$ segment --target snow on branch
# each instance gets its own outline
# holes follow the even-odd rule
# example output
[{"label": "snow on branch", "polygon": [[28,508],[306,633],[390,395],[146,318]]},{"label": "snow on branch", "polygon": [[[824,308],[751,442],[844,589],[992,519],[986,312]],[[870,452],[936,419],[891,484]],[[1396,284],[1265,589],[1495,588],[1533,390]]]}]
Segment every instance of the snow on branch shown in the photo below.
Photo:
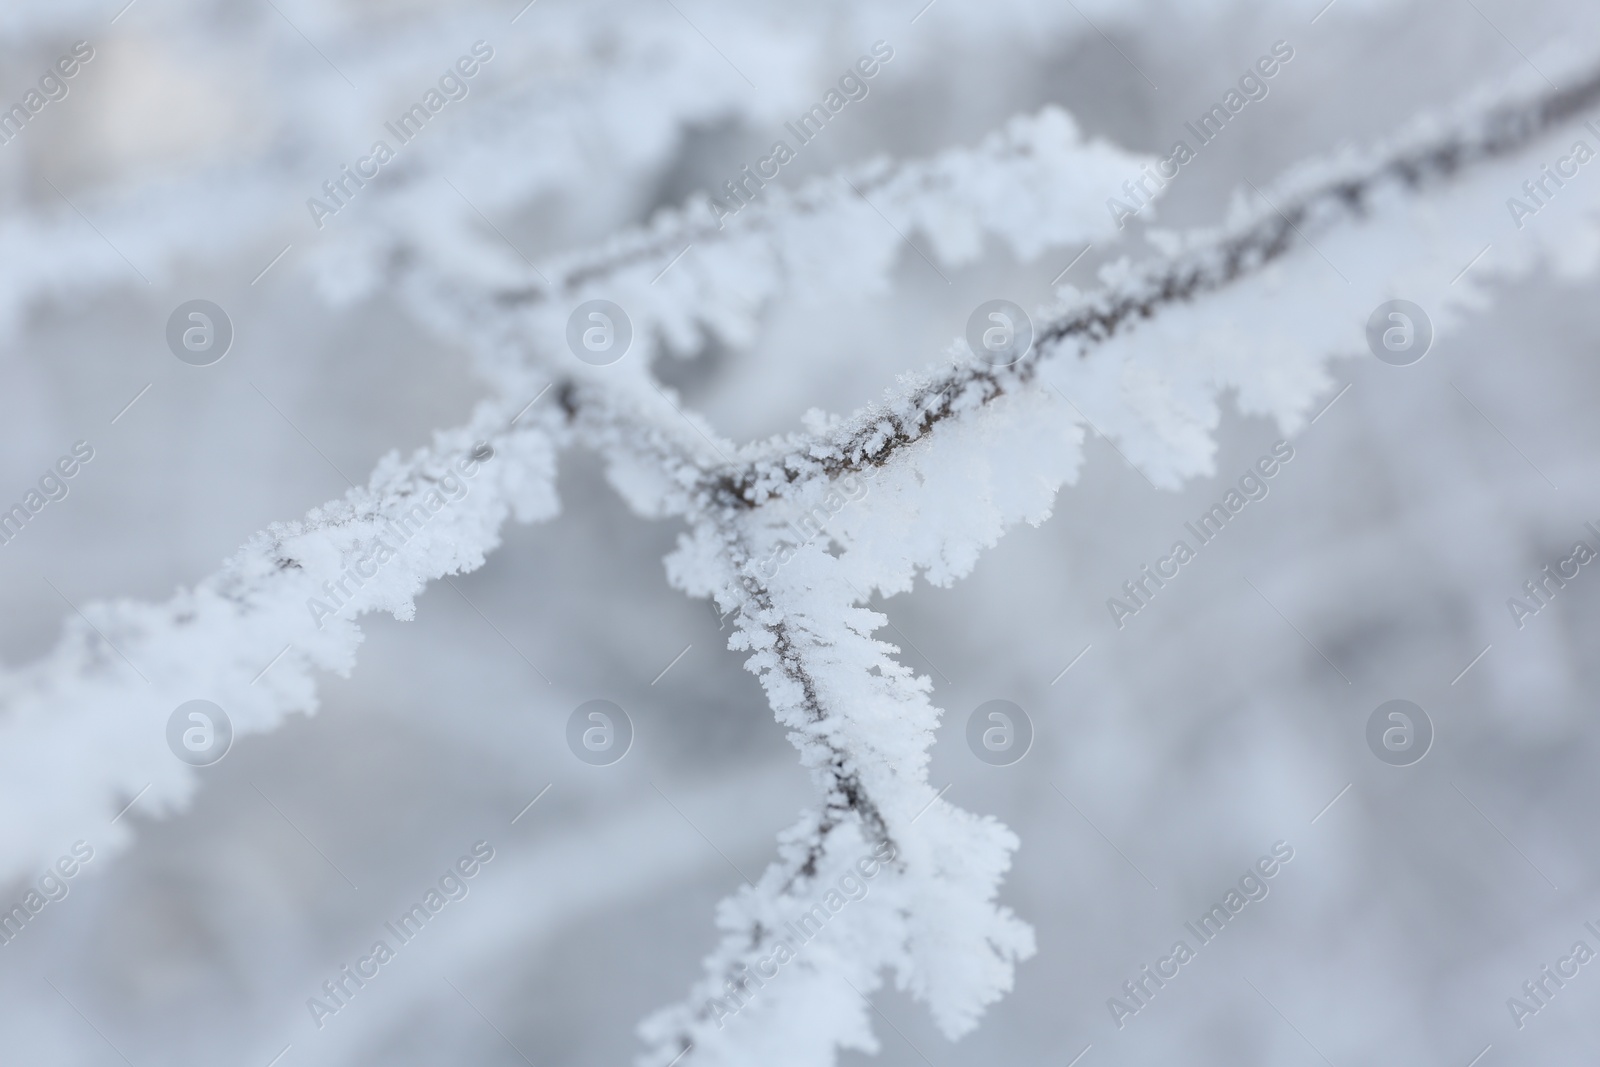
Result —
[{"label": "snow on branch", "polygon": [[486,401],[464,427],[436,434],[433,444],[404,459],[392,453],[379,462],[368,483],[292,522],[276,523],[251,539],[217,573],[159,605],[120,601],[86,606],[81,615],[69,616],[63,637],[48,657],[26,668],[0,670],[0,810],[29,817],[13,818],[0,857],[0,879],[15,876],[56,854],[66,842],[89,835],[97,847],[126,845],[130,824],[112,817],[141,792],[141,810],[162,813],[183,807],[196,786],[196,773],[167,750],[167,722],[179,704],[198,698],[223,706],[237,738],[274,729],[290,711],[315,711],[317,671],[349,672],[362,636],[355,619],[380,609],[408,619],[425,582],[482,566],[509,514],[524,522],[547,519],[557,511],[553,483],[559,420],[531,413],[509,427],[512,409]]},{"label": "snow on branch", "polygon": [[[754,341],[762,312],[780,294],[814,301],[825,296],[882,292],[897,261],[929,254],[947,269],[978,259],[989,236],[1005,242],[1019,257],[1029,261],[1048,249],[1111,238],[1117,227],[1100,204],[1151,159],[1099,141],[1085,141],[1072,117],[1055,107],[1035,114],[1017,116],[972,148],[953,148],[927,159],[894,164],[882,159],[806,182],[792,194],[778,184],[746,185],[751,202],[736,215],[720,219],[702,196],[656,217],[650,226],[619,235],[599,248],[544,264],[538,285],[505,290],[474,306],[438,309],[438,328],[454,337],[473,322],[515,360],[520,337],[542,347],[558,367],[575,367],[563,341],[569,314],[584,299],[603,298],[620,305],[631,321],[634,344],[625,367],[605,368],[608,383],[624,371],[646,376],[660,344],[685,355],[697,354],[708,332],[737,347]],[[432,306],[441,282],[431,274],[422,274],[418,303]]]},{"label": "snow on branch", "polygon": [[[931,683],[893,658],[900,649],[871,637],[885,617],[857,606],[861,593],[850,568],[819,547],[798,553],[773,575],[754,564],[742,515],[725,513],[703,518],[668,561],[673,582],[693,595],[716,594],[721,607],[741,609],[731,647],[750,651],[747,667],[758,675],[777,716],[817,782],[821,803],[781,837],[778,857],[756,882],[722,903],[716,918],[724,936],[686,1002],[648,1018],[640,1029],[650,1046],[641,1064],[832,1063],[839,1048],[877,1051],[868,998],[892,969],[900,986],[928,1004],[940,1029],[953,1039],[975,1027],[984,1007],[1011,988],[1013,963],[1034,952],[1032,931],[993,899],[1018,841],[1004,826],[941,801],[927,781],[927,759],[940,713],[928,700]],[[839,490],[818,486],[817,508],[865,507],[825,499]],[[881,491],[858,484],[843,490],[859,501]]]},{"label": "snow on branch", "polygon": [[[794,193],[753,173],[738,177],[743,209],[731,215],[715,198],[695,197],[681,212],[663,212],[650,227],[617,236],[599,249],[587,250],[547,265],[542,285],[499,295],[508,304],[549,302],[555,295],[587,291],[597,282],[626,285],[630,270],[653,276],[688,244],[711,244],[724,261],[718,275],[753,259],[771,259],[792,284],[807,288],[828,282],[842,269],[861,273],[834,284],[839,291],[858,284],[884,287],[884,259],[896,252],[900,236],[916,232],[928,236],[941,263],[955,267],[977,259],[989,234],[1004,240],[1021,259],[1033,260],[1045,249],[1115,231],[1100,202],[1152,159],[1128,152],[1101,140],[1086,142],[1072,117],[1056,106],[1015,117],[972,148],[952,148],[927,159],[895,163],[882,158],[807,182]],[[868,226],[879,211],[889,227],[882,225]],[[864,257],[864,268],[848,261]]]},{"label": "snow on branch", "polygon": [[[1143,330],[1150,321],[1248,281],[1259,282],[1285,257],[1315,255],[1321,234],[1359,231],[1380,242],[1391,215],[1429,209],[1421,194],[1451,183],[1504,177],[1493,166],[1560,132],[1600,99],[1600,68],[1570,70],[1567,89],[1539,84],[1534,92],[1480,96],[1448,120],[1419,120],[1409,132],[1376,149],[1299,167],[1265,193],[1256,188],[1227,227],[1177,238],[1153,235],[1171,254],[1139,266],[1115,265],[1105,271],[1105,289],[1068,299],[1064,308],[1039,324],[1032,352],[1011,366],[996,366],[958,353],[951,370],[923,378],[883,403],[859,411],[829,433],[793,436],[768,443],[753,460],[716,472],[708,486],[737,506],[754,507],[809,477],[829,478],[881,466],[940,423],[1037,381],[1041,369],[1073,355],[1085,358],[1111,340]],[[1500,236],[1505,246],[1514,243],[1502,209],[1474,212],[1473,230]],[[1348,288],[1379,281],[1390,290],[1406,276],[1381,264],[1353,281],[1331,263],[1329,267]],[[1341,303],[1311,320],[1319,324],[1344,319],[1339,337],[1318,343],[1354,350],[1355,336]],[[1475,285],[1440,293],[1435,307],[1442,313],[1473,304]],[[1522,174],[1494,188],[1519,195]]]},{"label": "snow on branch", "polygon": [[[1047,519],[1058,488],[1077,476],[1085,425],[1107,430],[1134,461],[1168,485],[1208,468],[1221,391],[1234,388],[1242,410],[1270,414],[1293,431],[1327,383],[1327,357],[1363,349],[1362,328],[1375,304],[1402,295],[1430,309],[1439,332],[1483,301],[1488,277],[1502,281],[1544,265],[1586,274],[1600,261],[1600,188],[1572,188],[1540,209],[1540,228],[1512,226],[1504,202],[1546,157],[1567,150],[1577,114],[1600,99],[1600,73],[1590,68],[1561,90],[1481,97],[1449,123],[1425,124],[1384,148],[1298,169],[1218,232],[1157,237],[1170,254],[1148,267],[1110,267],[1103,294],[1076,296],[1042,328],[1038,353],[1010,369],[971,364],[915,386],[887,408],[859,413],[833,433],[791,438],[769,448],[778,458],[719,472],[702,486],[700,518],[668,562],[675,585],[741,611],[735,640],[818,783],[823,805],[785,833],[770,869],[718,908],[722,939],[686,1000],[645,1020],[643,1064],[832,1063],[839,1048],[875,1051],[868,998],[886,973],[928,1006],[938,1027],[957,1038],[1011,985],[1013,964],[1033,951],[1031,930],[994,899],[1017,839],[1003,826],[942,801],[926,777],[928,752],[940,712],[927,700],[931,685],[893,658],[899,650],[870,636],[886,620],[859,605],[871,595],[905,591],[918,573],[941,585],[962,577],[1011,524]],[[1488,243],[1500,253],[1475,279],[1463,273]],[[815,533],[802,545],[790,541],[797,520]]]}]

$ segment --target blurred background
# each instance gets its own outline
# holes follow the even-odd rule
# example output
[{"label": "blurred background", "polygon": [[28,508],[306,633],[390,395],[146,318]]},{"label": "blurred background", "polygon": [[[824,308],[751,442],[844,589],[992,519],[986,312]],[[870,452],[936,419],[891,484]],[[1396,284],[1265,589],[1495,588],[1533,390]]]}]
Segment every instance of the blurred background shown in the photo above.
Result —
[{"label": "blurred background", "polygon": [[[81,39],[94,55],[1,152],[0,498],[9,506],[80,439],[95,457],[0,555],[0,657],[15,666],[45,655],[76,603],[162,599],[208,574],[255,531],[339,495],[383,454],[462,421],[484,391],[467,353],[424,330],[383,282],[390,242],[451,256],[468,230],[512,264],[592,244],[727,179],[880,38],[896,50],[870,91],[783,172],[786,184],[879,154],[905,159],[972,142],[1016,113],[1059,103],[1093,136],[1159,154],[1279,40],[1295,57],[1175,182],[1158,209],[1164,227],[1216,223],[1234,190],[1310,156],[1373,140],[1564,40],[1594,39],[1597,12],[1576,0],[1131,2],[729,3],[694,0],[469,3],[154,0],[16,3],[0,12],[0,101],[9,107]],[[1600,1037],[1600,977],[1585,968],[1519,1031],[1505,1002],[1600,923],[1596,686],[1600,583],[1587,569],[1519,631],[1505,602],[1600,520],[1595,303],[1580,289],[1535,275],[1406,369],[1367,359],[1334,364],[1344,394],[1293,442],[1295,458],[1173,585],[1118,631],[1104,604],[1280,438],[1270,423],[1229,415],[1218,431],[1217,477],[1159,493],[1102,440],[1046,525],[1014,531],[962,582],[880,603],[946,714],[931,775],[957,805],[1002,819],[1023,841],[1001,898],[1036,928],[1040,949],[978,1031],[953,1046],[899,993],[879,996],[881,1063],[1334,1064],[1528,1064],[1584,1062]],[[522,527],[460,589],[425,591],[413,623],[372,616],[354,675],[324,680],[320,712],[236,745],[181,813],[128,809],[133,847],[100,852],[0,956],[0,1061],[70,1065],[621,1064],[638,1052],[637,1020],[684,994],[714,942],[713,905],[769,860],[811,786],[714,610],[669,588],[661,564],[680,528],[631,515],[588,454],[563,456],[558,520]],[[751,346],[680,353],[657,368],[692,407],[740,442],[792,429],[807,408],[849,412],[960,335],[968,308],[997,292],[1037,306],[1078,248],[1020,264],[1000,247],[944,282],[908,252],[889,298],[778,303]],[[494,57],[386,175],[319,231],[303,203],[479,39]],[[1270,891],[1120,1030],[1106,1005],[1279,840],[1295,849]],[[495,856],[436,920],[320,1031],[305,1004],[480,840]],[[237,333],[226,360],[201,370],[172,359],[162,334],[173,307],[197,297],[225,306]],[[989,699],[1015,700],[1035,722],[1033,751],[1009,768],[981,764],[963,743],[967,715]],[[580,764],[563,739],[571,710],[598,697],[626,708],[637,731],[628,757],[606,768]],[[1380,763],[1364,739],[1372,710],[1396,697],[1423,707],[1436,730],[1428,757],[1407,768]],[[1087,287],[1099,250],[1070,275]]]}]

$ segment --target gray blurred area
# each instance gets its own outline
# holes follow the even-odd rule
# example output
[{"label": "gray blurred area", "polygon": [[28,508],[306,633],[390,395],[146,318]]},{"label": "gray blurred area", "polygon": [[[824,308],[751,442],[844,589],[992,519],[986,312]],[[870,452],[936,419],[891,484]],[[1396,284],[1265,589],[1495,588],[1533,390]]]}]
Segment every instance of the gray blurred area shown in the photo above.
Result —
[{"label": "gray blurred area", "polygon": [[[975,1033],[951,1045],[906,995],[879,996],[880,1064],[1226,1065],[1404,1063],[1489,1066],[1591,1063],[1600,1035],[1600,965],[1582,967],[1519,1030],[1506,1003],[1600,924],[1600,736],[1594,721],[1600,581],[1587,567],[1519,630],[1505,602],[1599,523],[1599,317],[1590,288],[1539,275],[1515,285],[1411,368],[1336,360],[1337,400],[1291,441],[1293,455],[1253,503],[1120,630],[1105,605],[1282,438],[1276,426],[1224,410],[1214,476],[1159,492],[1099,439],[1046,525],[1015,529],[960,583],[874,603],[945,712],[931,777],[961,807],[1005,821],[1022,841],[1000,899],[1036,928],[1039,950]],[[713,608],[669,588],[661,563],[681,529],[630,514],[588,453],[563,455],[558,520],[511,527],[486,567],[422,594],[414,622],[371,616],[354,674],[323,679],[319,712],[238,744],[180,813],[131,806],[132,847],[99,852],[0,958],[0,1063],[64,1065],[409,1065],[620,1064],[637,1054],[636,1022],[684,995],[716,937],[713,907],[774,856],[776,836],[812,798],[810,783]],[[31,301],[0,345],[0,498],[10,501],[81,438],[95,449],[69,491],[0,552],[0,655],[13,666],[45,656],[75,603],[162,599],[209,573],[256,530],[340,495],[382,456],[463,421],[481,392],[467,353],[426,333],[387,292],[331,306],[290,256],[252,283],[288,236],[188,257],[164,278]],[[1566,37],[1594,33],[1594,12],[1575,1],[1223,4],[1109,14],[1055,42],[996,32],[967,44],[937,33],[937,6],[871,9],[903,54],[942,49],[886,74],[841,129],[799,160],[790,181],[880,153],[902,159],[973,141],[1017,112],[1060,103],[1093,135],[1157,154],[1276,39],[1294,43],[1295,61],[1177,180],[1157,216],[1169,228],[1214,224],[1245,180],[1264,183],[1298,160],[1378,138]],[[124,14],[90,5],[6,52],[0,94],[10,100],[73,39],[93,36],[98,51],[24,158],[0,145],[7,212],[22,213],[243,148],[286,131],[262,120],[283,77],[342,85],[274,14],[195,6],[188,45],[216,34],[240,67],[163,43],[168,4],[143,0]],[[996,292],[1037,305],[1077,248],[1020,264],[1000,248],[943,281],[908,252],[889,297],[773,307],[755,344],[686,354],[659,369],[689,405],[740,442],[792,429],[807,408],[849,412],[961,334],[967,309]],[[648,167],[607,166],[582,211],[543,199],[498,222],[531,258],[591,243],[719,181],[769,141],[768,130],[729,120],[679,128],[667,156]],[[494,852],[442,915],[319,1031],[305,1005],[480,840]],[[1280,841],[1294,850],[1255,900],[1118,1027],[1108,1006]],[[238,333],[228,357],[202,374],[170,357],[161,332],[173,306],[199,295],[226,306]],[[963,740],[969,712],[990,699],[1015,700],[1035,722],[1033,750],[1008,768],[977,762]],[[564,733],[573,708],[598,697],[626,708],[636,729],[628,757],[606,768],[573,760]],[[1424,708],[1436,735],[1420,763],[1390,767],[1367,747],[1368,716],[1391,698]],[[821,41],[818,85],[861,50],[822,14],[781,17]],[[543,1],[484,8],[494,33],[538,35]],[[421,4],[367,3],[374,20],[420,19]],[[287,188],[283,232],[305,232],[298,187]],[[684,12],[709,29],[719,5],[683,2]],[[1069,277],[1087,288],[1104,256],[1095,251]],[[245,49],[235,19],[260,26]]]}]

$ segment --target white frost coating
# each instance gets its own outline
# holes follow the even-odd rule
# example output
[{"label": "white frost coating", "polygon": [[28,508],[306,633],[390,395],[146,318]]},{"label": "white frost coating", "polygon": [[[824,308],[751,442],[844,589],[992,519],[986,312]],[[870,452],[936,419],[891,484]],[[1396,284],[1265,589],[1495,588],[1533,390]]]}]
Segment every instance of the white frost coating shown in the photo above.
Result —
[{"label": "white frost coating", "polygon": [[[1056,385],[1158,485],[1175,486],[1188,477],[1214,473],[1212,432],[1219,421],[1219,397],[1230,391],[1241,413],[1273,417],[1286,435],[1300,430],[1332,383],[1326,357],[1368,354],[1365,330],[1368,314],[1387,300],[1408,299],[1427,310],[1437,339],[1456,330],[1468,313],[1487,307],[1493,288],[1544,267],[1573,279],[1594,272],[1600,251],[1600,184],[1574,182],[1519,233],[1505,204],[1537,164],[1562,153],[1585,131],[1576,119],[1504,160],[1481,163],[1464,179],[1432,188],[1422,199],[1391,186],[1379,188],[1364,219],[1331,227],[1301,225],[1316,251],[1299,238],[1301,252],[1195,303],[1174,306],[1110,339],[1088,359],[1066,351],[1042,367],[1042,377]],[[1282,189],[1322,184],[1343,174],[1343,167],[1306,168]],[[1489,252],[1463,275],[1463,270],[1491,245]]]},{"label": "white frost coating", "polygon": [[[290,711],[316,711],[315,670],[349,673],[362,636],[353,619],[379,609],[409,619],[416,596],[429,580],[476,569],[500,542],[500,528],[509,514],[525,522],[555,515],[553,436],[528,416],[507,434],[504,408],[485,404],[470,425],[436,435],[434,443],[405,460],[393,453],[381,460],[367,485],[312,511],[301,521],[275,524],[249,541],[217,573],[159,605],[122,601],[84,606],[84,618],[69,616],[62,641],[47,658],[24,669],[0,671],[0,810],[29,817],[12,817],[0,858],[0,880],[44,864],[80,836],[118,848],[127,844],[130,823],[110,819],[147,785],[140,810],[161,813],[182,807],[194,791],[197,776],[165,747],[165,726],[175,707],[191,699],[213,700],[230,715],[236,739],[274,729]],[[481,440],[494,441],[492,458],[474,463],[472,451]],[[344,602],[337,616],[328,618],[308,604]],[[342,581],[352,595],[335,598],[322,585]],[[370,572],[359,585],[344,577],[347,568]]]},{"label": "white frost coating", "polygon": [[[927,699],[931,684],[895,659],[901,649],[872,637],[885,617],[855,605],[871,588],[900,592],[920,570],[939,583],[954,581],[1013,523],[1047,519],[1056,488],[1073,476],[1080,458],[1081,431],[1046,399],[1010,396],[957,423],[874,476],[847,501],[836,486],[811,482],[796,496],[737,521],[754,570],[788,531],[785,525],[816,508],[831,514],[827,536],[793,554],[765,583],[764,597],[747,597],[732,647],[752,650],[748,661],[829,803],[786,832],[777,859],[754,888],[742,889],[718,910],[724,939],[686,1002],[647,1019],[640,1031],[654,1047],[640,1063],[667,1063],[691,1042],[694,1062],[729,1065],[756,1062],[832,1063],[837,1048],[876,1050],[864,997],[877,987],[881,970],[893,971],[898,986],[927,1004],[938,1028],[953,1040],[975,1027],[985,1007],[1011,989],[1014,963],[1034,953],[1033,931],[994,899],[1018,841],[1002,824],[940,800],[927,778],[928,753],[941,712]],[[880,839],[862,830],[879,819],[897,854],[860,902],[852,902],[752,997],[738,982],[772,956],[779,942]],[[702,528],[667,561],[674,584],[697,596],[721,591],[731,579],[715,532]],[[1019,471],[1007,449],[1016,422],[1028,422],[1035,463]],[[871,806],[871,817],[860,821],[840,789],[845,776]],[[737,994],[751,1002],[730,1019],[724,1013]]]},{"label": "white frost coating", "polygon": [[571,309],[586,299],[603,298],[622,306],[633,324],[633,345],[626,363],[604,369],[608,382],[623,374],[645,375],[658,350],[658,334],[678,353],[696,354],[708,332],[737,347],[753,341],[763,309],[780,294],[823,295],[886,292],[892,267],[909,253],[902,236],[923,242],[943,265],[954,268],[977,259],[987,236],[1003,240],[1020,258],[1031,259],[1051,248],[1114,238],[1117,230],[1103,202],[1152,158],[1131,153],[1101,141],[1085,142],[1073,118],[1056,107],[1016,117],[972,148],[954,148],[927,159],[894,164],[883,159],[806,183],[792,194],[774,183],[737,214],[718,221],[702,198],[693,200],[680,211],[663,212],[646,228],[620,235],[599,249],[563,258],[540,268],[550,283],[500,297],[525,309],[507,318],[498,305],[483,307],[480,317],[510,337],[530,337],[564,357],[564,332]]}]

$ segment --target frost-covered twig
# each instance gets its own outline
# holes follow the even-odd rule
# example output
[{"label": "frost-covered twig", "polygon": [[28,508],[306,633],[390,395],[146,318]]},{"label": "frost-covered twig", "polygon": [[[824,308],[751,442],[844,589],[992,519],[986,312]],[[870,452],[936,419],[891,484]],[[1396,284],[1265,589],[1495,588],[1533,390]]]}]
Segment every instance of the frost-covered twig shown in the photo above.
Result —
[{"label": "frost-covered twig", "polygon": [[[1412,131],[1375,150],[1299,167],[1221,231],[1189,235],[1182,250],[1135,269],[1122,269],[1104,289],[1070,302],[1063,312],[1039,325],[1033,349],[1024,359],[1006,367],[968,358],[942,374],[927,377],[883,405],[863,409],[830,433],[779,439],[762,449],[759,458],[713,474],[713,485],[729,501],[751,508],[787,491],[787,485],[811,477],[829,478],[880,466],[943,421],[1034,381],[1042,364],[1069,354],[1083,356],[1163,312],[1262,273],[1285,256],[1328,230],[1372,220],[1379,205],[1394,194],[1415,194],[1526,148],[1600,101],[1600,70],[1578,70],[1567,89],[1541,85],[1510,100],[1487,97],[1447,122],[1419,122]],[[1506,191],[1521,193],[1515,182]]]},{"label": "frost-covered twig", "polygon": [[680,210],[661,212],[649,226],[620,235],[600,247],[543,264],[537,285],[485,294],[445,281],[423,266],[403,281],[419,309],[448,337],[476,330],[481,350],[506,352],[519,363],[529,342],[544,355],[546,365],[577,378],[582,369],[565,349],[565,326],[574,306],[589,298],[604,298],[620,306],[631,320],[633,341],[626,364],[581,377],[616,389],[623,374],[645,382],[660,344],[688,356],[700,351],[707,333],[737,347],[753,341],[763,311],[781,295],[812,301],[884,291],[897,261],[928,255],[946,269],[971,262],[981,254],[986,238],[1000,239],[1025,261],[1047,249],[1113,238],[1117,227],[1100,205],[1150,159],[1083,136],[1069,114],[1053,107],[1035,114],[1018,116],[973,147],[950,149],[928,159],[894,163],[882,159],[804,183],[795,193],[769,184],[737,215],[719,222],[699,196]]},{"label": "frost-covered twig", "polygon": [[485,402],[468,425],[444,433],[406,460],[392,453],[379,463],[368,484],[294,522],[274,524],[240,549],[222,570],[162,604],[94,603],[68,618],[63,638],[47,659],[0,675],[0,809],[14,814],[0,858],[0,879],[17,875],[79,836],[114,845],[126,842],[130,824],[112,816],[137,796],[144,812],[163,813],[183,806],[195,787],[195,773],[167,749],[167,720],[181,703],[202,698],[222,706],[237,738],[274,729],[290,711],[315,711],[317,671],[349,672],[361,637],[356,618],[379,609],[409,618],[415,597],[428,581],[477,568],[499,543],[499,530],[509,514],[528,522],[554,515],[554,451],[560,419],[531,413],[510,428],[507,406]]},{"label": "frost-covered twig", "polygon": [[[1024,261],[1036,258],[1043,250],[1117,229],[1100,204],[1152,158],[1135,155],[1102,141],[1085,142],[1074,119],[1060,108],[1048,107],[1035,114],[1017,116],[972,148],[952,148],[928,159],[894,163],[884,158],[806,183],[792,193],[778,182],[762,183],[757,175],[741,176],[742,210],[725,218],[701,195],[680,212],[664,212],[647,228],[620,235],[598,249],[579,252],[545,265],[539,285],[498,295],[504,304],[541,303],[600,285],[615,286],[633,269],[653,278],[687,245],[710,243],[726,266],[772,263],[763,273],[783,271],[803,295],[820,284],[883,286],[882,265],[910,232],[926,235],[943,265],[958,266],[979,258],[986,235],[1004,240]],[[851,277],[833,282],[841,270]]]}]

